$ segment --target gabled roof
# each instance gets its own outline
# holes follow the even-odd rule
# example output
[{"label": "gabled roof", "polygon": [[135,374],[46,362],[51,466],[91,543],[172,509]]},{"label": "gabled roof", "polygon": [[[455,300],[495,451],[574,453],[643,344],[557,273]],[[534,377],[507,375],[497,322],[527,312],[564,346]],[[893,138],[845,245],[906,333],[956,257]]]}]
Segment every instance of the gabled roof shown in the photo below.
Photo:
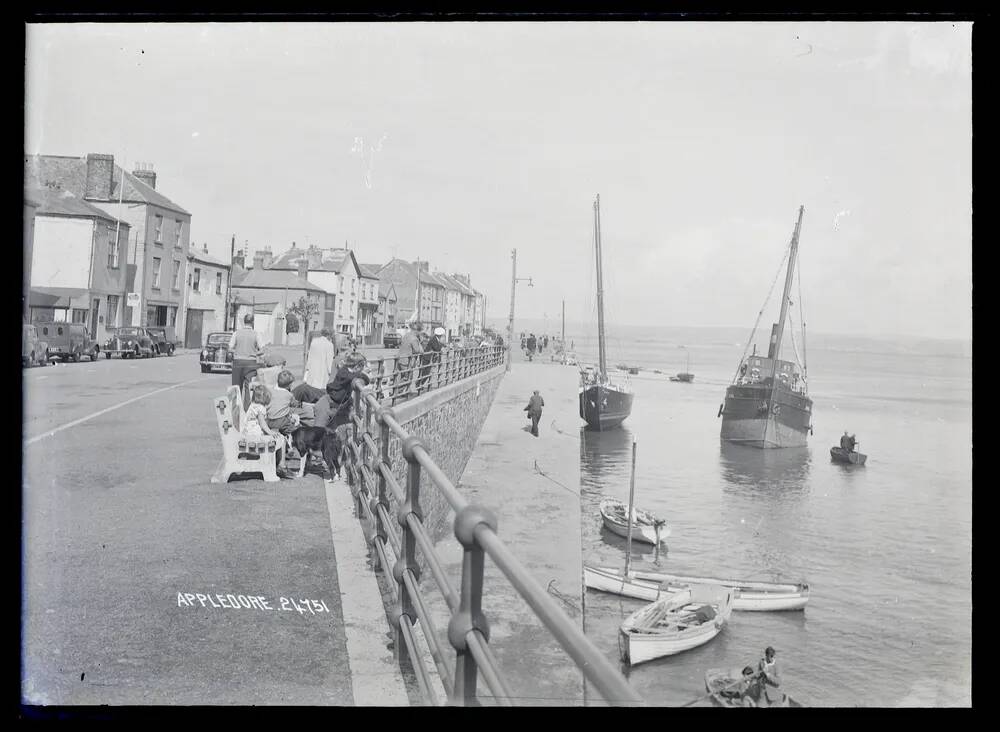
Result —
[{"label": "gabled roof", "polygon": [[[106,212],[65,190],[43,189],[34,194],[39,203],[35,216],[43,216],[47,215],[68,217],[95,218],[113,223],[117,220]],[[121,222],[127,226],[126,222]]]},{"label": "gabled roof", "polygon": [[306,290],[321,293],[326,293],[323,289],[315,285],[293,273],[281,270],[253,268],[241,275],[234,272],[232,287],[237,288],[288,289]]},{"label": "gabled roof", "polygon": [[297,270],[300,260],[308,260],[308,271],[325,271],[339,273],[350,263],[361,274],[360,267],[350,249],[337,248],[323,249],[314,247],[308,249],[292,248],[275,259],[268,268],[274,270]]},{"label": "gabled roof", "polygon": [[380,280],[379,285],[379,297],[384,297],[388,299],[391,292],[392,298],[397,298],[394,285],[391,281],[386,281]]},{"label": "gabled roof", "polygon": [[467,296],[474,296],[474,291],[462,281],[455,277],[442,272],[438,272],[434,274],[439,278],[447,282],[447,288]]},{"label": "gabled roof", "polygon": [[444,288],[447,286],[445,282],[439,279],[433,274],[421,271],[419,274],[419,279],[422,284],[427,284]]},{"label": "gabled roof", "polygon": [[362,275],[364,277],[372,279],[379,279],[378,271],[384,266],[380,264],[365,264],[359,263],[358,265]]},{"label": "gabled roof", "polygon": [[190,248],[188,255],[188,258],[196,261],[223,268],[230,269],[231,265],[219,260],[202,250],[194,248]]},{"label": "gabled roof", "polygon": [[[41,188],[53,187],[71,192],[79,198],[84,198],[86,190],[87,164],[86,157],[39,155],[26,155],[25,160],[25,181],[34,186]],[[111,193],[107,199],[90,198],[87,200],[116,203],[120,200],[129,203],[146,203],[191,216],[189,212],[134,176],[115,164],[112,173]],[[125,183],[124,191],[120,194],[120,187],[123,176]]]}]

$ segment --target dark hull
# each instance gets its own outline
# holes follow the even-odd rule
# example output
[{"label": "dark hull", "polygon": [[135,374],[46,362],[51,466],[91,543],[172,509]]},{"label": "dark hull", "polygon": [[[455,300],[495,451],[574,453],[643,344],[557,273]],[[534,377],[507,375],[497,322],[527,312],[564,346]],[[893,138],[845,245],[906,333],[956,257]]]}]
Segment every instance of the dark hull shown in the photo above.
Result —
[{"label": "dark hull", "polygon": [[593,385],[580,390],[579,397],[579,406],[580,416],[591,429],[602,430],[613,428],[618,426],[630,415],[633,401],[633,394],[604,386]]},{"label": "dark hull", "polygon": [[864,465],[866,460],[867,456],[856,451],[849,452],[840,447],[833,447],[830,449],[832,461],[848,464]]},{"label": "dark hull", "polygon": [[807,434],[811,426],[812,402],[809,398],[780,387],[772,391],[769,386],[754,384],[728,387],[722,414],[721,438],[725,441],[765,449],[805,446]]}]

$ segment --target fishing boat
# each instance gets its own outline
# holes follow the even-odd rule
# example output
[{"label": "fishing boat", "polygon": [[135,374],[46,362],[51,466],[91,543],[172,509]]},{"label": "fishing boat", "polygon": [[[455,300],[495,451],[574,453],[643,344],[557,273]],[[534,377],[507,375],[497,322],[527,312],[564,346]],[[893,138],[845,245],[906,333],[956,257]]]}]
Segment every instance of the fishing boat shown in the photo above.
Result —
[{"label": "fishing boat", "polygon": [[[726,694],[725,692],[736,689],[742,679],[742,668],[734,669],[709,669],[705,675],[705,684],[706,690],[711,696],[713,703],[723,707],[740,707],[749,706],[743,700]],[[785,693],[780,703],[769,704],[762,693],[760,701],[752,704],[753,706],[764,707],[801,707],[802,705]]]},{"label": "fishing boat", "polygon": [[599,363],[597,371],[582,373],[579,391],[579,415],[591,429],[602,430],[617,427],[630,415],[634,396],[630,379],[625,371],[608,372],[607,361],[604,315],[602,265],[600,229],[599,195],[594,203],[594,219],[597,289]]},{"label": "fishing boat", "polygon": [[742,581],[668,574],[636,570],[624,574],[620,571],[607,567],[594,567],[584,566],[585,585],[589,588],[649,601],[661,599],[697,584],[719,585],[732,588],[734,592],[733,611],[780,611],[804,609],[809,599],[809,586],[805,583],[792,584]]},{"label": "fishing boat", "polygon": [[628,507],[622,502],[610,497],[603,497],[599,505],[599,509],[605,526],[610,531],[624,538],[631,536],[632,540],[644,542],[655,546],[670,535],[670,530],[665,521],[642,509],[633,508],[631,526],[628,519],[629,515]]},{"label": "fishing boat", "polygon": [[686,368],[685,372],[682,372],[670,377],[670,381],[686,383],[691,383],[694,379],[694,374],[690,372],[690,353],[685,346],[679,346],[685,349],[687,355]]},{"label": "fishing boat", "polygon": [[793,329],[789,329],[797,363],[781,359],[781,349],[790,303],[790,293],[797,256],[799,238],[804,207],[800,207],[788,253],[788,261],[778,322],[773,324],[767,357],[757,355],[756,350],[748,357],[745,349],[736,373],[717,415],[722,417],[721,440],[761,448],[784,448],[806,446],[806,434],[812,432],[812,400],[808,398],[805,361],[805,324],[801,316],[801,294],[799,298],[803,356],[801,373],[797,367],[798,356]]},{"label": "fishing boat", "polygon": [[864,465],[868,456],[857,451],[849,451],[840,447],[830,447],[831,459],[835,462],[858,465]]},{"label": "fishing boat", "polygon": [[630,666],[665,656],[673,655],[707,643],[721,631],[732,613],[733,589],[719,586],[693,586],[674,596],[656,601],[629,615],[620,627],[618,640],[621,659]]}]

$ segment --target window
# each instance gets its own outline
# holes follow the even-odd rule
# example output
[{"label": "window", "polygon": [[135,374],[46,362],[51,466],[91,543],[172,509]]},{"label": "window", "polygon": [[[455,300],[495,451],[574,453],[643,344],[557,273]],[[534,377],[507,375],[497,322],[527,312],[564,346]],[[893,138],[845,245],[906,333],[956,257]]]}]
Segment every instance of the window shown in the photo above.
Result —
[{"label": "window", "polygon": [[200,278],[201,272],[200,268],[195,268],[193,278],[193,288],[195,291],[199,291],[200,283]]},{"label": "window", "polygon": [[335,307],[335,295],[327,294],[325,297],[325,310],[333,310]]},{"label": "window", "polygon": [[351,294],[353,295],[355,292],[355,280],[352,279],[351,282]]},{"label": "window", "polygon": [[339,304],[338,315],[343,318],[343,300],[341,300]]},{"label": "window", "polygon": [[339,291],[342,295],[344,292],[344,283],[343,278],[339,278]]},{"label": "window", "polygon": [[118,327],[118,314],[119,296],[109,295],[107,298],[107,327]]},{"label": "window", "polygon": [[152,288],[159,289],[160,270],[161,264],[161,259],[155,256],[153,259]]},{"label": "window", "polygon": [[86,323],[87,321],[88,313],[87,309],[74,308],[72,312],[72,323]]},{"label": "window", "polygon": [[175,326],[176,322],[177,306],[168,307],[168,320],[166,325],[171,326]]},{"label": "window", "polygon": [[154,240],[155,243],[162,243],[161,238],[162,233],[163,217],[160,215],[155,215],[155,219]]},{"label": "window", "polygon": [[222,272],[218,272],[216,275],[216,286],[215,290],[216,294],[222,294]]},{"label": "window", "polygon": [[112,269],[117,269],[119,266],[119,248],[117,238],[117,232],[116,227],[110,227],[108,231],[108,267]]},{"label": "window", "polygon": [[175,241],[174,246],[180,249],[181,245],[181,240],[183,224],[183,221],[179,220],[175,220]]},{"label": "window", "polygon": [[174,259],[173,263],[173,267],[172,290],[179,290],[179,283],[180,261]]}]

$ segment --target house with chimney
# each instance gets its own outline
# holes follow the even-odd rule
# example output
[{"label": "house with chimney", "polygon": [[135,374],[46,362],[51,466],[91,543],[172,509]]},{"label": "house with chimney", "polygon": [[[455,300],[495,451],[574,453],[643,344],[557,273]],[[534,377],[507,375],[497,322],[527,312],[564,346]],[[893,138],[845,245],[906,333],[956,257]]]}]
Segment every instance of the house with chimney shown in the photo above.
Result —
[{"label": "house with chimney", "polygon": [[125,296],[127,275],[123,253],[129,237],[128,223],[120,222],[103,210],[63,189],[47,187],[32,194],[38,205],[34,210],[34,228],[31,258],[25,264],[29,274],[29,318],[31,322],[70,322],[86,324],[93,338],[102,344],[108,334],[107,329],[120,324]]},{"label": "house with chimney", "polygon": [[[362,310],[362,273],[352,250],[348,248],[321,248],[314,246],[299,249],[294,241],[292,248],[276,258],[268,265],[263,265],[266,269],[300,273],[305,266],[305,278],[328,294],[321,327],[328,327],[335,331],[356,336],[362,335],[359,317]],[[374,312],[377,308],[377,300],[370,298],[370,292],[364,309],[370,313],[369,324],[374,320]]]},{"label": "house with chimney", "polygon": [[41,204],[42,192],[27,188],[24,189],[23,208],[22,292],[22,317],[24,323],[30,323],[30,309],[29,305],[31,276],[31,263],[33,255],[34,235],[34,224],[35,212]]},{"label": "house with chimney", "polygon": [[185,289],[185,329],[182,337],[186,348],[200,348],[204,344],[205,338],[211,332],[226,330],[226,299],[231,273],[231,265],[212,257],[208,252],[207,242],[200,248],[193,244],[187,253],[187,275]]},{"label": "house with chimney", "polygon": [[358,321],[359,325],[358,335],[365,345],[381,345],[384,332],[382,325],[378,321],[378,314],[380,306],[380,282],[377,272],[381,265],[358,264],[361,274]]},{"label": "house with chimney", "polygon": [[[265,268],[266,252],[258,250],[254,257],[253,266],[248,269],[243,269],[243,255],[234,259],[232,276],[231,301],[231,310],[238,324],[247,313],[254,314],[254,327],[262,336],[266,344],[281,345],[301,345],[306,332],[320,329],[327,320],[335,302],[335,296],[327,294],[324,289],[306,278],[308,262],[301,260],[297,271]],[[293,332],[289,334],[288,309],[303,296],[317,304],[318,312],[310,323],[295,323]]]},{"label": "house with chimney", "polygon": [[120,324],[174,326],[179,334],[184,328],[185,271],[192,214],[155,189],[158,179],[152,165],[140,163],[130,173],[114,163],[114,155],[90,153],[83,157],[43,155],[29,155],[24,157],[26,185],[52,190],[67,191],[76,198],[97,206],[113,218],[128,224],[130,235],[123,257],[122,269],[126,276],[125,289],[127,298]]},{"label": "house with chimney", "polygon": [[477,322],[475,305],[476,297],[476,292],[471,286],[471,277],[467,274],[457,274],[453,273],[448,276],[457,286],[459,298],[458,304],[459,314],[459,334],[464,337],[471,337],[479,334],[481,329],[476,327]]}]

